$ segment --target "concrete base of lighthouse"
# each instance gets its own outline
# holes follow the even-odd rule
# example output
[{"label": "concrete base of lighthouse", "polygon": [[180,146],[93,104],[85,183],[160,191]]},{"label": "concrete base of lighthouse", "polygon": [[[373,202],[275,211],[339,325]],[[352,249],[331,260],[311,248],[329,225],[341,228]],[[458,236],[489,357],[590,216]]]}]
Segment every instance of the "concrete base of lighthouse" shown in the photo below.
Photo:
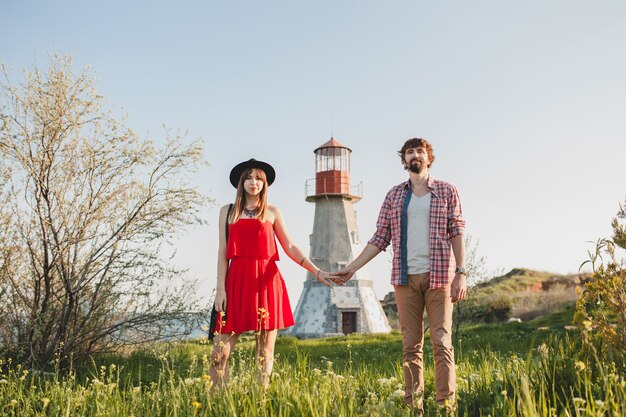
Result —
[{"label": "concrete base of lighthouse", "polygon": [[374,292],[371,280],[356,279],[350,281],[343,286],[328,287],[316,281],[308,280],[304,282],[304,288],[295,311],[296,324],[287,333],[302,338],[314,338],[334,336],[352,333],[387,333],[391,330],[383,310]]}]

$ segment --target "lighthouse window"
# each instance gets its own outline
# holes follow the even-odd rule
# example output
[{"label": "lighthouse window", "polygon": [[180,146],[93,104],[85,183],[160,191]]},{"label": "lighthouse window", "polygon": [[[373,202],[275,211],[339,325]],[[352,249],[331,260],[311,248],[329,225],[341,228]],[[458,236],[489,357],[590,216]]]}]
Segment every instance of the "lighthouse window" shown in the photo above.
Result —
[{"label": "lighthouse window", "polygon": [[316,172],[330,171],[334,170],[339,171],[345,171],[349,172],[349,154],[347,149],[343,148],[324,148],[317,151],[316,164]]},{"label": "lighthouse window", "polygon": [[342,157],[341,153],[342,149],[338,148],[336,149],[335,150],[335,170],[341,170],[343,169],[342,164]]}]

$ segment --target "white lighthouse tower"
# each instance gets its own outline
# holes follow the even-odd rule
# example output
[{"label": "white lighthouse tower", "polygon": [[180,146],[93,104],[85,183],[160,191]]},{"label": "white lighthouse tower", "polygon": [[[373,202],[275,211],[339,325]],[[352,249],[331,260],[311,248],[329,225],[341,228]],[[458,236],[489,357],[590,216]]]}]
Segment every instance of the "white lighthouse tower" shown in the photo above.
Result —
[{"label": "white lighthouse tower", "polygon": [[[350,149],[333,138],[315,150],[316,172],[314,187],[310,187],[312,180],[307,181],[306,200],[316,204],[313,232],[310,236],[310,259],[321,269],[332,272],[342,268],[354,259],[355,255],[360,253],[362,249],[357,227],[356,214],[352,205],[361,199],[361,189],[352,192],[350,184]],[[295,311],[295,325],[291,328],[289,333],[303,338],[320,337],[353,333],[389,333],[390,326],[379,301],[375,294],[372,283],[364,266],[343,286],[327,287],[317,281],[314,275],[308,272],[302,293]]]}]

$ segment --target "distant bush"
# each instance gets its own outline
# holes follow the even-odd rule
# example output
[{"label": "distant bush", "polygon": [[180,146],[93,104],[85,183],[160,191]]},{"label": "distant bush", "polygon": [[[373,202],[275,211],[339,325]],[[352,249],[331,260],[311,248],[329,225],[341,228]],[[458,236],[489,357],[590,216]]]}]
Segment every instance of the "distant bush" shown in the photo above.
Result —
[{"label": "distant bush", "polygon": [[491,322],[503,321],[509,318],[513,304],[511,299],[506,296],[499,296],[489,300],[485,298],[469,298],[463,302],[463,308],[457,311],[457,316],[454,320],[459,319],[464,322],[477,323],[482,322],[493,323]]}]

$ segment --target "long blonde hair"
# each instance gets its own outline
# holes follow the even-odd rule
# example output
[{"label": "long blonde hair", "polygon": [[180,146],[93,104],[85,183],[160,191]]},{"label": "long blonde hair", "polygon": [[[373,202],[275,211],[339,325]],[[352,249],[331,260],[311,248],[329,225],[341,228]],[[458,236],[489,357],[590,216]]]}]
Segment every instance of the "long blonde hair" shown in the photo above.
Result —
[{"label": "long blonde hair", "polygon": [[256,168],[250,168],[242,172],[238,182],[236,197],[233,210],[231,212],[229,218],[229,223],[234,223],[238,221],[242,214],[246,204],[244,184],[245,181],[248,176],[253,170],[257,170],[263,183],[262,189],[259,195],[259,211],[258,218],[260,221],[264,221],[266,212],[267,202],[267,193],[268,185],[266,175],[262,169]]}]

